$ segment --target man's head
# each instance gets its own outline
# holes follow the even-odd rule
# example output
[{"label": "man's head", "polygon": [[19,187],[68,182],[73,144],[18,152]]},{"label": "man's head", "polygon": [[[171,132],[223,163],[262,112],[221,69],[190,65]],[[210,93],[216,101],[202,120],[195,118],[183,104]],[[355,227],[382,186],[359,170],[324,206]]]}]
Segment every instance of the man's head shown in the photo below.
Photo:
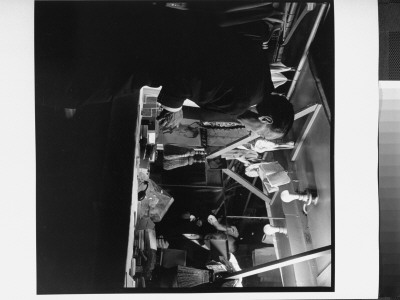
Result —
[{"label": "man's head", "polygon": [[268,95],[267,99],[257,105],[255,109],[252,108],[247,111],[238,117],[238,120],[249,130],[258,134],[268,140],[278,139],[284,137],[292,127],[294,119],[294,114],[293,105],[283,96],[277,94]]}]

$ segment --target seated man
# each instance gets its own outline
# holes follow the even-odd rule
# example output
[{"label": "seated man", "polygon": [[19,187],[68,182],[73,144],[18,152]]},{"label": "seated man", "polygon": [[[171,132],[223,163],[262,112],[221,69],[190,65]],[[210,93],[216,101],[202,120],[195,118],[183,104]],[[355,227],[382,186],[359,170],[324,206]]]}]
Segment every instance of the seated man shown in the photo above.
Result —
[{"label": "seated man", "polygon": [[230,253],[234,253],[238,247],[237,240],[239,236],[238,229],[234,226],[225,226],[219,223],[213,215],[206,215],[201,213],[197,217],[186,212],[179,217],[177,216],[162,225],[164,226],[157,226],[158,238],[162,238],[168,242],[170,248],[177,249],[186,250],[187,254],[187,264],[196,267],[204,266],[209,259],[211,246],[209,241],[213,239],[220,240],[226,240],[227,242]]}]

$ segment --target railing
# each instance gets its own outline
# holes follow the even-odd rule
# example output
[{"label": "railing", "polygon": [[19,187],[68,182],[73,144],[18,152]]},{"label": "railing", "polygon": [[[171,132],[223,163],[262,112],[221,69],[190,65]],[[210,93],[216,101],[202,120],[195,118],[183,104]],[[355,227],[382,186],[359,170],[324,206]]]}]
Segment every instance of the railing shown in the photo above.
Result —
[{"label": "railing", "polygon": [[325,12],[328,7],[328,3],[323,3],[325,4],[322,4],[319,10],[318,15],[314,24],[311,32],[308,39],[300,61],[296,71],[289,90],[286,96],[290,99],[291,96],[294,91],[297,81],[301,73],[303,67],[306,61],[311,44],[314,39],[315,36],[320,23]]},{"label": "railing", "polygon": [[250,276],[280,268],[291,265],[303,262],[314,259],[326,255],[331,255],[331,246],[327,246],[315,249],[280,259],[253,267],[249,268],[236,272],[232,273],[223,279],[237,279]]}]

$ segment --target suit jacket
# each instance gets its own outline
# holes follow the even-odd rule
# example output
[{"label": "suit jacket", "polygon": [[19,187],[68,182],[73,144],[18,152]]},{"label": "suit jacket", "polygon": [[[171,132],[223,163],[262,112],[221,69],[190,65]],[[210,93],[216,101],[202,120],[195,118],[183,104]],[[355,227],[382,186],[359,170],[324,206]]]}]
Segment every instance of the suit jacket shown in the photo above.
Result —
[{"label": "suit jacket", "polygon": [[[175,69],[174,73],[159,79],[162,89],[158,98],[158,102],[166,106],[174,108],[180,107],[185,99],[190,99],[200,106],[203,110],[235,117],[246,111],[251,106],[259,103],[264,100],[264,95],[269,94],[274,90],[268,62],[260,45],[227,29],[215,28],[206,28],[202,33],[202,39],[198,42],[193,41],[191,45],[198,43],[197,47],[203,49],[195,57],[182,55],[179,67]],[[170,71],[174,69],[171,65]],[[197,49],[189,49],[195,51]]]},{"label": "suit jacket", "polygon": [[35,53],[36,99],[37,103],[70,108],[86,104],[106,102],[130,93],[144,85],[163,86],[159,101],[169,107],[179,107],[187,97],[206,110],[232,115],[238,115],[254,104],[260,102],[264,93],[268,93],[273,89],[268,64],[259,45],[236,34],[231,29],[221,29],[209,18],[203,15],[160,7],[151,3],[120,2],[73,2],[56,3],[48,2],[35,4]]}]

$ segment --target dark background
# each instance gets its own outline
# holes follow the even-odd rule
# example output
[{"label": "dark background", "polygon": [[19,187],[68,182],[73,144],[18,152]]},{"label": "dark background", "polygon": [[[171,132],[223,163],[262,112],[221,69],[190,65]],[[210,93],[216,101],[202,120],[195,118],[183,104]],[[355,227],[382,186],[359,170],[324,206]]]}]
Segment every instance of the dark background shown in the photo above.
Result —
[{"label": "dark background", "polygon": [[129,222],[132,181],[134,116],[134,101],[130,99],[119,99],[112,105],[102,104],[78,111],[73,120],[68,120],[63,117],[62,112],[40,107],[36,109],[37,170],[37,293],[83,293],[116,290],[123,285],[124,279]]},{"label": "dark background", "polygon": [[[37,258],[38,292],[47,293],[68,293],[90,291],[92,279],[94,255],[92,251],[96,246],[86,246],[93,238],[93,230],[98,224],[86,217],[95,215],[91,198],[99,198],[104,172],[101,172],[106,155],[107,134],[111,117],[111,107],[107,105],[99,105],[95,110],[78,112],[76,120],[66,120],[62,112],[54,109],[41,107],[36,107],[37,203]],[[395,64],[389,62],[389,33],[392,32],[392,49],[398,49],[398,23],[398,0],[379,0],[380,26],[380,80],[397,80],[398,69]],[[387,263],[387,272],[381,272],[380,291],[382,296],[398,295],[399,272],[394,267],[398,266],[398,228],[390,227],[396,231],[384,232],[385,236],[381,240],[381,263]],[[395,206],[397,198],[382,199],[389,205]],[[381,211],[381,221],[393,222],[393,220],[384,216]],[[391,26],[388,31],[385,22],[389,22]],[[392,55],[390,59],[396,61],[396,56]],[[91,267],[85,267],[91,259]],[[75,183],[80,183],[82,187],[76,187]],[[78,149],[85,149],[78,155]],[[389,66],[393,71],[389,76]],[[84,211],[86,206],[91,212]],[[382,250],[390,251],[386,255]],[[82,227],[75,224],[82,223]]]},{"label": "dark background", "polygon": [[[40,93],[36,93],[36,147],[37,193],[36,197],[37,243],[37,294],[64,294],[81,293],[124,292],[123,287],[128,234],[132,185],[132,159],[137,97],[115,99],[112,104],[99,104],[79,108],[73,119],[67,119],[61,107],[40,105]],[[85,24],[85,15],[76,4],[59,3],[58,14],[51,15],[51,2],[36,2],[35,7],[35,37],[36,59],[43,49],[60,53],[57,63],[63,68],[59,71],[68,70],[69,66],[64,60],[64,55],[68,56],[76,50],[77,44],[73,41],[80,29],[76,24]],[[333,49],[333,35],[327,33],[333,24],[333,8],[318,33],[311,52],[315,57],[316,68],[327,93],[327,97],[333,104],[333,87],[326,84],[332,82],[333,51],[321,52],[321,49]],[[52,30],[46,27],[52,24],[57,25],[62,31],[63,38],[57,37],[58,44],[52,43]],[[41,74],[36,72],[36,83],[40,82]],[[323,59],[317,55],[325,55]],[[119,11],[113,11],[117,16]],[[46,18],[39,14],[44,13]]]}]

